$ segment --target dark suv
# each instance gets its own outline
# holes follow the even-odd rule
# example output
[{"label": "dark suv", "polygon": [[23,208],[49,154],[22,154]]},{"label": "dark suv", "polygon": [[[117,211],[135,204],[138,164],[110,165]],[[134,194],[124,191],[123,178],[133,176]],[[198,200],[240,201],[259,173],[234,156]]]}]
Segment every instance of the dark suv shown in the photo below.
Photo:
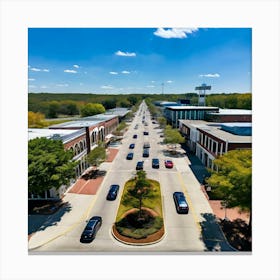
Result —
[{"label": "dark suv", "polygon": [[177,212],[181,214],[188,214],[189,208],[188,203],[187,205],[186,199],[183,193],[184,192],[174,192],[173,195],[173,197],[175,204]]},{"label": "dark suv", "polygon": [[102,218],[99,216],[93,216],[88,222],[80,238],[80,242],[84,243],[88,243],[92,241],[96,236],[97,232],[100,228],[102,224]]}]

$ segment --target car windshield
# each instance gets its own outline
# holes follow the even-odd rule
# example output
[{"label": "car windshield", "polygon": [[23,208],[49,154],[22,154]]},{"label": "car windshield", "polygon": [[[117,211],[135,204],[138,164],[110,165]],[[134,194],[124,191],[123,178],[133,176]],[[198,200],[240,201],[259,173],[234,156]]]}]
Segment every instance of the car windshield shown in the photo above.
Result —
[{"label": "car windshield", "polygon": [[89,221],[85,229],[86,230],[91,231],[97,223],[97,220],[91,220],[93,221]]}]

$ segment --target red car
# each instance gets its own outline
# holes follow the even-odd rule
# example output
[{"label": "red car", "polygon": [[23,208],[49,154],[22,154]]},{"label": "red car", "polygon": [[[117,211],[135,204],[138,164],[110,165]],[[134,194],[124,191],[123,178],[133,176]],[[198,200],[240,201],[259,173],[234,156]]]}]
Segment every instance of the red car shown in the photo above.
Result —
[{"label": "red car", "polygon": [[170,160],[165,160],[165,167],[168,168],[173,168],[173,162]]}]

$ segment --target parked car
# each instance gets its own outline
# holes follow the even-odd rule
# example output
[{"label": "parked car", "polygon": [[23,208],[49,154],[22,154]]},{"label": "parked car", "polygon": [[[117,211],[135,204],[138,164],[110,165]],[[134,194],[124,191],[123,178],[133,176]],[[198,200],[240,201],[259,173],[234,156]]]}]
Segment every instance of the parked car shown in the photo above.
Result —
[{"label": "parked car", "polygon": [[137,134],[134,134],[133,137],[135,140],[137,138]]},{"label": "parked car", "polygon": [[133,143],[129,145],[130,150],[131,149],[134,149],[135,148],[135,144]]},{"label": "parked car", "polygon": [[143,152],[143,157],[149,157],[149,149],[144,149]]},{"label": "parked car", "polygon": [[120,188],[119,185],[115,184],[111,185],[106,198],[108,200],[115,200],[117,196],[119,189]]},{"label": "parked car", "polygon": [[173,162],[170,160],[165,160],[165,167],[168,168],[173,168]]},{"label": "parked car", "polygon": [[138,161],[136,166],[136,170],[143,170],[143,168],[144,162],[142,161]]},{"label": "parked car", "polygon": [[80,242],[84,243],[88,243],[94,240],[98,231],[100,228],[102,224],[102,217],[98,216],[93,216],[88,222],[80,238]]},{"label": "parked car", "polygon": [[126,159],[128,160],[132,160],[134,155],[133,153],[128,153]]},{"label": "parked car", "polygon": [[145,135],[149,135],[149,132],[148,131],[144,131],[143,134]]},{"label": "parked car", "polygon": [[153,158],[152,161],[152,168],[159,168],[159,159],[157,158]]},{"label": "parked car", "polygon": [[176,209],[178,213],[183,214],[188,214],[189,208],[189,207],[187,203],[186,199],[183,193],[184,192],[174,192],[173,195],[173,197],[175,204]]}]

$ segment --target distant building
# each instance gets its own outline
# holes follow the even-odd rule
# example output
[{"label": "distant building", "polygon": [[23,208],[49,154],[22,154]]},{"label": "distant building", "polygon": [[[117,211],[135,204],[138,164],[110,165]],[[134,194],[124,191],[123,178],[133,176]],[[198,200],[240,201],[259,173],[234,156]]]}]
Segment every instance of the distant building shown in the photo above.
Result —
[{"label": "distant building", "polygon": [[213,160],[219,156],[224,154],[231,150],[242,149],[252,149],[252,123],[213,123],[200,120],[201,121],[189,120],[179,120],[179,129],[182,134],[186,139],[186,143],[189,148],[201,161],[206,167],[213,169],[214,167]]},{"label": "distant building", "polygon": [[181,119],[196,120],[204,120],[207,113],[215,112],[219,112],[219,108],[217,107],[203,106],[169,106],[164,109],[164,117],[168,120],[166,121],[174,127],[174,128],[178,128],[179,126],[179,120]]},{"label": "distant building", "polygon": [[219,112],[210,112],[206,114],[205,120],[215,122],[252,122],[252,112],[251,110],[235,109],[219,109]]}]

